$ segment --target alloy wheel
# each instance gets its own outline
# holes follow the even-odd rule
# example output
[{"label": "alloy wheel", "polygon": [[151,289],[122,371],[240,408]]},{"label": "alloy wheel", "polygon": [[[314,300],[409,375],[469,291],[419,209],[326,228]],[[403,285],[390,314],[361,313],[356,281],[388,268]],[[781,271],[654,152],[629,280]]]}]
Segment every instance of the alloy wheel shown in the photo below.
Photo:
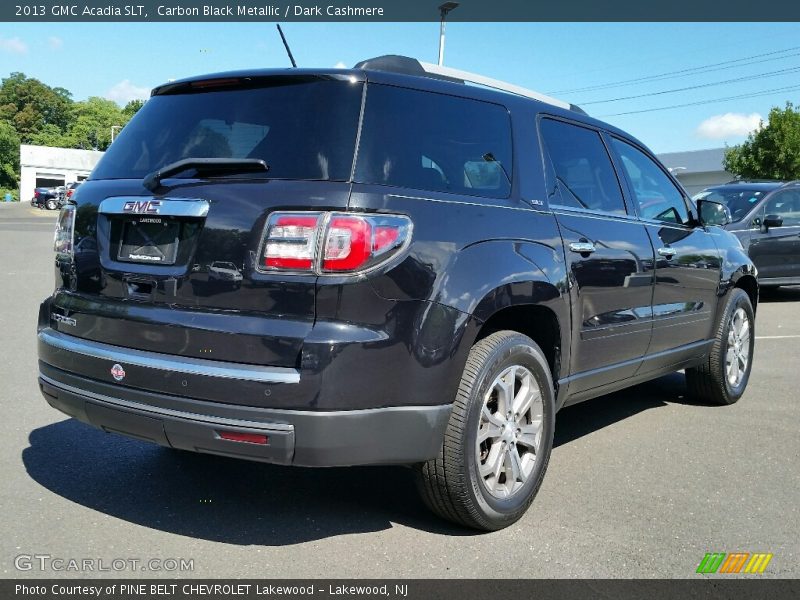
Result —
[{"label": "alloy wheel", "polygon": [[484,397],[478,428],[476,449],[478,469],[481,481],[488,493],[497,498],[510,498],[523,487],[533,471],[541,441],[543,416],[543,407],[541,391],[537,382],[531,371],[520,365],[513,365],[503,370],[495,379]]},{"label": "alloy wheel", "polygon": [[726,375],[729,385],[735,388],[739,386],[747,371],[750,352],[750,323],[747,315],[743,308],[738,307],[731,317],[728,329],[728,342],[726,356]]}]

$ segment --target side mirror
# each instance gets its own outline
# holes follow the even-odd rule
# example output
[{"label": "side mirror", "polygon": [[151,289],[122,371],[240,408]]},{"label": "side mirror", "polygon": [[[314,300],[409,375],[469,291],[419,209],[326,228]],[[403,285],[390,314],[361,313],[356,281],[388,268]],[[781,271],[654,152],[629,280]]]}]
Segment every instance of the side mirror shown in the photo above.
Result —
[{"label": "side mirror", "polygon": [[780,227],[783,225],[783,221],[782,217],[774,214],[769,214],[771,215],[766,215],[763,221],[763,227],[765,231],[772,227]]},{"label": "side mirror", "polygon": [[700,199],[696,201],[699,222],[704,225],[712,225],[723,226],[732,222],[732,217],[729,208],[721,203],[709,200]]}]

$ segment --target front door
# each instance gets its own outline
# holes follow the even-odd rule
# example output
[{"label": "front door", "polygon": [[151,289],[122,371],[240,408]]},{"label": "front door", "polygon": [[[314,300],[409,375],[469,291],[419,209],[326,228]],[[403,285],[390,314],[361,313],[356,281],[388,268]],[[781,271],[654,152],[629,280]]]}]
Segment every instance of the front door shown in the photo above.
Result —
[{"label": "front door", "polygon": [[664,367],[672,361],[679,362],[684,354],[693,354],[693,346],[711,338],[720,280],[721,265],[720,256],[711,233],[689,218],[688,199],[659,163],[641,148],[615,137],[611,137],[611,146],[625,176],[641,220],[645,225],[655,251],[655,285],[653,295],[653,334],[643,369]]},{"label": "front door", "polygon": [[[800,278],[800,188],[788,188],[774,193],[766,200],[764,209],[759,212],[760,229],[751,230],[750,255],[758,270],[760,280],[765,282],[771,278]],[[779,217],[782,221],[781,226],[767,226],[764,221],[768,217]]]}]

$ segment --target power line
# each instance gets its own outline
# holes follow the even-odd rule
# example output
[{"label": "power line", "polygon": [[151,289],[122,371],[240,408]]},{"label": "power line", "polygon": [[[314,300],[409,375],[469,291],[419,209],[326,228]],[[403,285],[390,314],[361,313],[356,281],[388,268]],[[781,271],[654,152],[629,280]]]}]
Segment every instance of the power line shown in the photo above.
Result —
[{"label": "power line", "polygon": [[739,82],[778,76],[788,73],[800,71],[800,67],[793,67],[765,73],[735,78],[719,81],[673,89],[628,96],[599,100],[584,102],[580,102],[581,106],[628,100],[646,97],[655,96],[692,90]]},{"label": "power line", "polygon": [[604,118],[651,112],[660,111],[721,102],[769,95],[780,92],[800,90],[800,85],[791,86],[766,90],[760,92],[731,96],[675,105],[645,109],[601,115],[597,118]]},{"label": "power line", "polygon": [[[796,50],[800,50],[800,46],[776,51],[715,63],[642,77],[584,87],[559,90],[547,93],[554,94],[575,93],[620,87],[659,80],[677,78],[702,73],[729,69],[782,59],[800,55],[800,53],[785,54]],[[775,56],[781,54],[785,56]],[[763,58],[768,56],[773,58]]]}]

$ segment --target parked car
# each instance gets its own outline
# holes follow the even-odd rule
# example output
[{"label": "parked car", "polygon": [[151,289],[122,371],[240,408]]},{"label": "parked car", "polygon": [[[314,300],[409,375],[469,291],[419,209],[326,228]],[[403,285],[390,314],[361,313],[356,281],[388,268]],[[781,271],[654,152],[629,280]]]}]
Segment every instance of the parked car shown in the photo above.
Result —
[{"label": "parked car", "polygon": [[66,201],[70,200],[73,196],[78,187],[83,183],[79,181],[76,181],[66,186],[65,199]]},{"label": "parked car", "polygon": [[240,271],[233,263],[224,261],[215,261],[209,266],[208,273],[208,280],[214,282],[220,282],[229,284],[236,288],[241,284],[243,277]]},{"label": "parked car", "polygon": [[800,181],[786,182],[775,181],[769,182],[735,181],[727,184],[708,188],[695,195],[694,199],[711,200],[725,205],[731,212],[732,222],[725,227],[737,236],[759,271],[759,281],[762,288],[773,288],[782,285],[800,285]]},{"label": "parked car", "polygon": [[31,199],[31,206],[42,209],[55,210],[61,207],[61,195],[58,188],[37,187],[34,191],[34,195]]},{"label": "parked car", "polygon": [[[96,427],[175,448],[288,465],[323,466],[413,464],[423,498],[436,514],[466,526],[491,531],[521,518],[542,483],[552,447],[558,409],[685,368],[689,393],[707,403],[729,405],[742,398],[751,372],[758,287],[756,270],[734,235],[715,225],[727,223],[724,207],[703,198],[694,207],[683,189],[641,142],[570,104],[514,86],[402,57],[380,57],[349,69],[281,69],[209,75],[163,84],[123,130],[82,187],[76,203],[63,208],[56,231],[57,277],[55,292],[41,304],[38,327],[39,381],[44,397],[54,408]],[[91,285],[75,277],[72,243],[95,237],[98,251]],[[237,291],[207,284],[211,271],[224,272],[236,264],[244,284]]]}]

